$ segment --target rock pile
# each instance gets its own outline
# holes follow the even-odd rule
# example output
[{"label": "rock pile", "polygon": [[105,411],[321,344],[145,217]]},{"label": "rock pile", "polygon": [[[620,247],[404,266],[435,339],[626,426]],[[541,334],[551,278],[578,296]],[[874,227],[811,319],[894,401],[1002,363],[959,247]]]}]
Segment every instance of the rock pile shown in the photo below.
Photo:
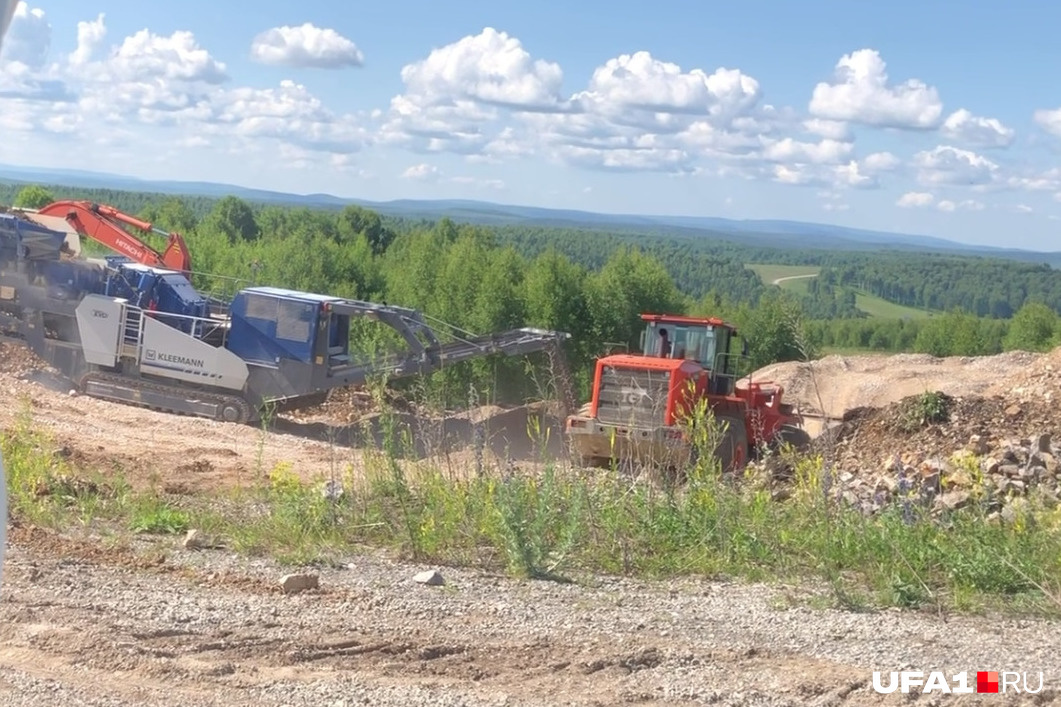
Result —
[{"label": "rock pile", "polygon": [[[1058,504],[1061,493],[1061,441],[1053,432],[1061,429],[1061,414],[1044,396],[1018,398],[978,397],[954,398],[930,391],[879,409],[856,409],[847,415],[840,427],[816,439],[809,452],[822,458],[829,473],[825,488],[831,496],[871,514],[897,503],[925,508],[934,513],[959,509],[974,503],[986,511],[990,520],[1012,518],[1016,508],[1032,499],[1052,507]],[[780,459],[765,459],[752,473],[762,482],[768,477],[777,497],[785,498],[791,493],[793,469]]]},{"label": "rock pile", "polygon": [[38,371],[46,371],[50,368],[38,358],[30,349],[23,345],[15,343],[0,342],[0,374],[16,378],[24,378]]}]

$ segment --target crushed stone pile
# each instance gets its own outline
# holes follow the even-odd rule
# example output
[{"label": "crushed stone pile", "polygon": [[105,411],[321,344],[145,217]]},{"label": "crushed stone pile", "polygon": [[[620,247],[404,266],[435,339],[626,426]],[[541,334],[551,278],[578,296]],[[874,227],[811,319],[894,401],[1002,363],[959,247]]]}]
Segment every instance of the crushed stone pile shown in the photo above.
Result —
[{"label": "crushed stone pile", "polygon": [[0,375],[7,377],[23,379],[37,372],[50,371],[50,368],[27,347],[20,344],[5,342],[0,342]]},{"label": "crushed stone pile", "polygon": [[[845,414],[842,424],[812,442],[808,451],[821,457],[831,472],[829,494],[871,515],[899,502],[913,502],[936,513],[980,502],[991,518],[1013,519],[1016,508],[1033,498],[1049,507],[1057,506],[1061,493],[1061,411],[1039,390],[1036,398],[1028,395],[954,397],[938,391],[914,395],[880,408],[859,407]],[[780,500],[792,494],[793,468],[779,457],[756,463],[751,474],[760,483],[769,483]],[[1035,373],[1036,386],[1046,379]],[[1043,366],[1043,375],[1051,373]]]}]

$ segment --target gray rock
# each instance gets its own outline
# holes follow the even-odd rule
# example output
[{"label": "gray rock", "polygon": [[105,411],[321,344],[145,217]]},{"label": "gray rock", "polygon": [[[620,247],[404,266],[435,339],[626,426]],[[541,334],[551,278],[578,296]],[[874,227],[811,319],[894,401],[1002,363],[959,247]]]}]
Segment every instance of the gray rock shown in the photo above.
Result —
[{"label": "gray rock", "polygon": [[186,549],[201,549],[207,546],[207,544],[204,537],[200,531],[196,529],[190,529],[187,533],[183,541],[183,547]]},{"label": "gray rock", "polygon": [[1051,453],[1052,451],[1052,437],[1051,433],[1042,433],[1035,439],[1034,449],[1040,452]]},{"label": "gray rock", "polygon": [[300,592],[319,588],[319,575],[315,574],[286,574],[279,580],[284,593],[289,594],[301,593]]},{"label": "gray rock", "polygon": [[969,502],[971,497],[969,492],[964,490],[954,490],[944,494],[937,499],[937,505],[950,510],[956,510],[965,507]]},{"label": "gray rock", "polygon": [[445,584],[445,580],[440,572],[436,570],[429,570],[417,574],[413,578],[415,582],[431,586],[441,586]]}]

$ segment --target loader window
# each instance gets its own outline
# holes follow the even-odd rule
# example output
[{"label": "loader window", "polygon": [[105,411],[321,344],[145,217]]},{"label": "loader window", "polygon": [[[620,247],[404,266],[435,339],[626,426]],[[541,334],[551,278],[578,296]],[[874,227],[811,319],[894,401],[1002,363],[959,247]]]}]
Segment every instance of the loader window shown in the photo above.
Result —
[{"label": "loader window", "polygon": [[642,354],[647,356],[673,358],[697,361],[707,369],[713,365],[717,347],[716,332],[714,328],[709,326],[683,326],[671,324],[661,324],[653,322],[647,326],[643,338]]}]

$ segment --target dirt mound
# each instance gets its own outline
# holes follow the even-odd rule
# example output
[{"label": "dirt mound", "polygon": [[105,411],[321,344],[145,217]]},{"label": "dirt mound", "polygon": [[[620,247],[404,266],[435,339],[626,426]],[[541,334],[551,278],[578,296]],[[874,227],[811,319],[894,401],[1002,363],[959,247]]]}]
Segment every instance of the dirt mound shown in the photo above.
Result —
[{"label": "dirt mound", "polygon": [[[989,397],[975,396],[957,398],[946,395],[934,396],[930,393],[912,396],[881,408],[861,408],[850,411],[839,428],[831,434],[818,439],[815,444],[817,451],[824,452],[833,444],[839,464],[845,468],[862,469],[878,469],[899,455],[907,464],[933,457],[947,458],[957,450],[968,447],[973,436],[978,437],[981,449],[985,451],[1014,441],[1031,439],[1046,433],[1061,432],[1061,410],[1044,400],[1029,400],[1017,402],[998,396]],[[934,419],[926,413],[937,408],[937,399],[944,411],[942,419]]]},{"label": "dirt mound", "polygon": [[[828,479],[827,493],[867,513],[875,513],[895,502],[919,505],[935,513],[975,503],[991,517],[1012,520],[1031,496],[1053,507],[1061,501],[1061,444],[1061,412],[1045,399],[1017,401],[999,396],[954,397],[937,391],[914,395],[880,408],[861,407],[848,411],[840,425],[812,441],[810,452],[821,456]],[[753,465],[753,477],[774,489],[775,497],[784,498],[793,492],[793,466],[776,457]]]},{"label": "dirt mound", "polygon": [[786,362],[765,367],[752,374],[751,379],[759,381],[771,380],[785,387],[786,400],[800,404],[802,409],[839,417],[851,410],[862,407],[879,408],[927,391],[938,391],[957,397],[984,395],[990,388],[1001,392],[1013,389],[1015,381],[1025,381],[1028,386],[1052,373],[1048,368],[1048,360],[1058,361],[1054,368],[1061,368],[1061,349],[1050,354],[1012,352],[993,356],[936,358],[926,354],[844,356],[834,355],[810,362]]}]

